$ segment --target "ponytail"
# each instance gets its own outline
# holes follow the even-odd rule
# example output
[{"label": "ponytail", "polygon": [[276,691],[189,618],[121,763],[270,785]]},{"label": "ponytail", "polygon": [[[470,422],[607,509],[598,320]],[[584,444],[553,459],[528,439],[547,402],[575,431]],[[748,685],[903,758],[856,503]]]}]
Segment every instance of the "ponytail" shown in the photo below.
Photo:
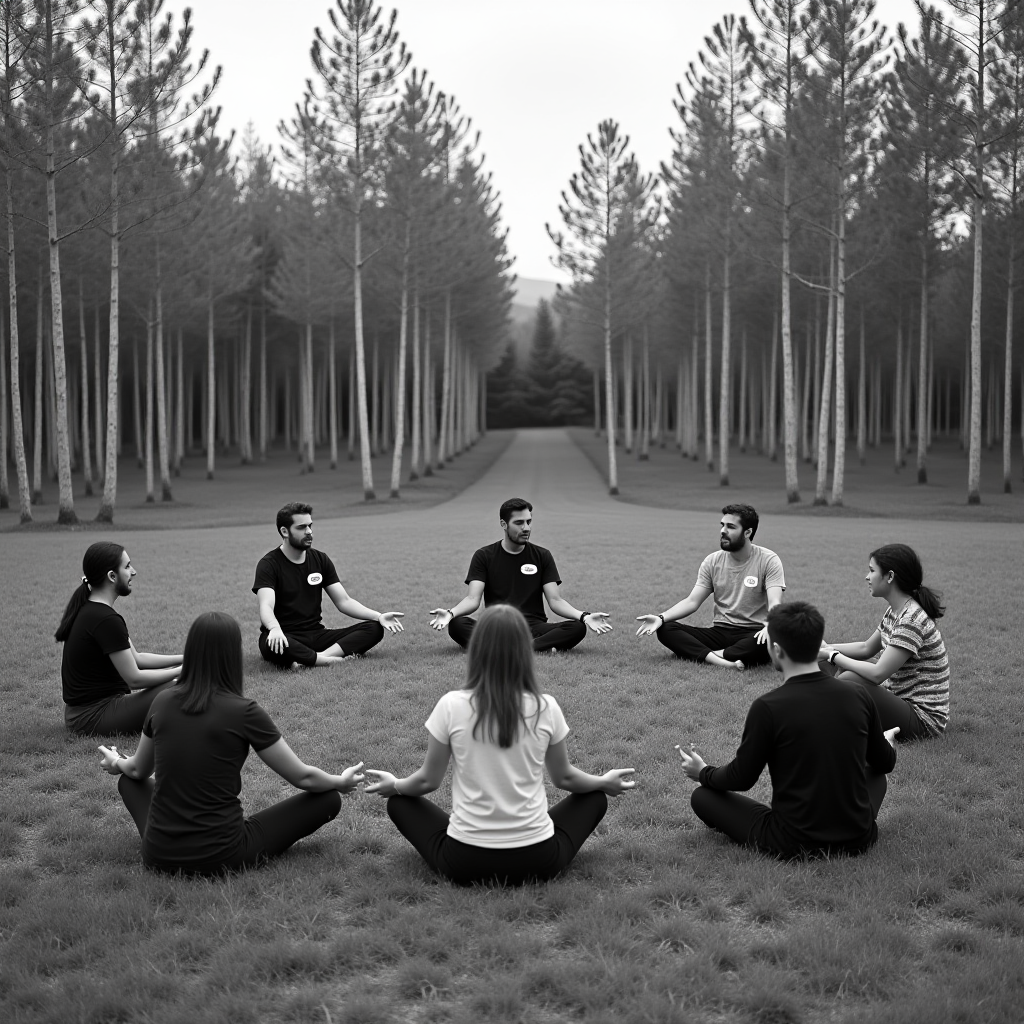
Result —
[{"label": "ponytail", "polygon": [[904,544],[887,544],[873,551],[870,556],[884,573],[893,573],[894,582],[900,590],[914,599],[931,619],[936,620],[943,616],[945,609],[940,600],[940,595],[923,584],[923,570],[919,557],[913,549]]},{"label": "ponytail", "polygon": [[83,558],[83,575],[81,584],[76,588],[68,602],[59,625],[55,633],[55,641],[62,642],[67,640],[76,617],[88,599],[94,588],[102,585],[108,572],[119,570],[125,548],[121,545],[113,542],[96,542],[88,548]]}]

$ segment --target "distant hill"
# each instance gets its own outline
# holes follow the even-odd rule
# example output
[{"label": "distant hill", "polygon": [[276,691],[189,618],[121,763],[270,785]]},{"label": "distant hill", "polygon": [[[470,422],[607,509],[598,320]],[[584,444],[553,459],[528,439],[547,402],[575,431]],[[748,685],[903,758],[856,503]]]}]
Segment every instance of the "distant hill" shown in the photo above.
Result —
[{"label": "distant hill", "polygon": [[515,301],[516,305],[535,307],[541,298],[550,302],[554,297],[557,285],[554,281],[519,277],[515,284],[516,297]]}]

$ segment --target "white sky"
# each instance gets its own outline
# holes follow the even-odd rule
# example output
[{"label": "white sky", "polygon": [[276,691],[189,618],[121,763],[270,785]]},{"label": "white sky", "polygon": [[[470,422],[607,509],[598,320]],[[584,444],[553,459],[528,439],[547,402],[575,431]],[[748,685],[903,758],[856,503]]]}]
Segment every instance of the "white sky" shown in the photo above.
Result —
[{"label": "white sky", "polygon": [[[619,121],[644,171],[654,171],[672,152],[667,129],[678,122],[672,104],[677,85],[715,22],[730,12],[741,15],[750,10],[746,0],[403,0],[383,4],[386,16],[396,6],[398,34],[412,52],[414,67],[425,68],[438,87],[454,97],[481,135],[481,149],[501,197],[515,272],[521,277],[560,280],[564,277],[550,262],[554,249],[544,229],[546,221],[557,227],[560,194],[579,165],[578,146],[606,117]],[[278,146],[277,123],[291,116],[312,71],[309,55],[315,25],[330,29],[327,12],[334,0],[192,0],[195,54],[208,47],[211,64],[222,64],[223,76],[215,101],[222,106],[222,129],[235,129],[239,138],[250,120],[263,143]],[[894,34],[897,23],[917,24],[912,0],[879,0],[875,14]],[[179,0],[168,0],[165,9],[179,13],[187,5]]]}]

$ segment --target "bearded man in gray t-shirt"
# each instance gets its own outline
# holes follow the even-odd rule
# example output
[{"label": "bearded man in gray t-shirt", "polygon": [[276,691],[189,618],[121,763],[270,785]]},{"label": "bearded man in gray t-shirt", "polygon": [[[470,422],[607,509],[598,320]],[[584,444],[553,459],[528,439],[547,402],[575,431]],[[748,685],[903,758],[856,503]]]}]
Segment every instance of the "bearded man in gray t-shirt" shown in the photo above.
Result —
[{"label": "bearded man in gray t-shirt", "polygon": [[[780,603],[786,585],[781,561],[775,552],[752,543],[759,521],[755,508],[745,504],[731,504],[722,509],[720,549],[708,555],[701,564],[695,586],[687,597],[662,613],[638,615],[638,636],[656,634],[661,642],[677,655],[690,660],[742,670],[750,666],[770,663],[766,623],[769,610]],[[714,597],[713,626],[703,628],[677,622],[693,614],[712,593]]]}]

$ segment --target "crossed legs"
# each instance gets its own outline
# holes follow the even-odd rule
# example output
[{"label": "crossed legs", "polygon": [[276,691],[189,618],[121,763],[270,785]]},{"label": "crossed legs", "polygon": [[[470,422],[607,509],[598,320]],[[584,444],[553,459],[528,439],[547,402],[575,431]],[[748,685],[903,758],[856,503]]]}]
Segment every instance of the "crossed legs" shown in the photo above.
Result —
[{"label": "crossed legs", "polygon": [[709,627],[699,627],[677,622],[666,622],[658,629],[656,634],[660,642],[678,656],[692,661],[731,667],[738,669],[769,663],[770,657],[767,644],[758,643],[757,638],[760,628],[742,626],[716,625]]},{"label": "crossed legs", "polygon": [[[567,651],[579,644],[586,637],[587,628],[585,624],[574,620],[560,620],[553,622],[546,622],[539,620],[527,620],[534,640],[533,647],[536,652],[541,652],[553,650]],[[450,637],[464,649],[468,646],[476,621],[470,615],[462,615],[453,618],[447,626]]]}]

